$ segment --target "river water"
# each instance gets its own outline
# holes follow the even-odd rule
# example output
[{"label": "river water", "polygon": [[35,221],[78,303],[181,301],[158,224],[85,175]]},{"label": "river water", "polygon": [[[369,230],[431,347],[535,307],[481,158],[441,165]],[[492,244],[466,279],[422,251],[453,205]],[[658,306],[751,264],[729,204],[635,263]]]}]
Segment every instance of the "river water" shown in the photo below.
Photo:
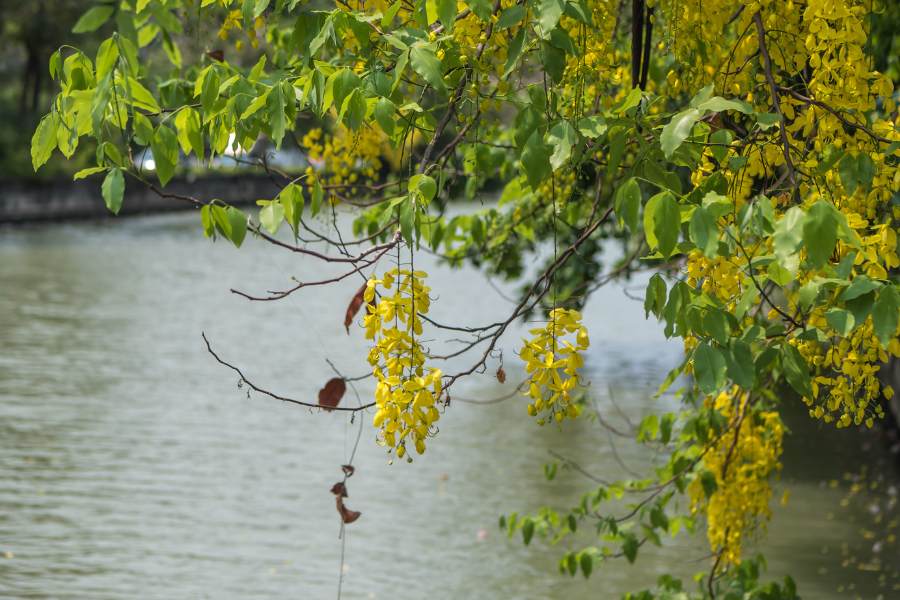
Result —
[{"label": "river water", "polygon": [[[222,357],[241,366],[249,378],[286,395],[315,401],[317,389],[332,375],[325,358],[349,375],[366,372],[366,347],[360,330],[343,331],[344,310],[359,281],[302,291],[279,303],[252,303],[228,292],[231,287],[253,292],[290,287],[290,277],[315,280],[338,270],[249,240],[241,250],[203,239],[197,215],[182,214],[0,230],[0,598],[336,598],[342,549],[331,487],[352,452],[358,427],[347,414],[316,414],[238,389],[236,376],[211,360],[199,335],[204,331]],[[455,401],[440,420],[440,434],[413,464],[387,462],[366,416],[346,503],[363,516],[347,528],[342,589],[344,598],[610,598],[648,584],[666,570],[689,576],[708,569],[704,536],[682,537],[642,553],[635,567],[618,561],[597,569],[590,580],[559,575],[556,562],[568,546],[551,546],[537,539],[527,548],[497,530],[497,518],[506,512],[573,506],[592,483],[576,471],[563,468],[552,482],[542,475],[552,451],[605,478],[620,477],[660,459],[626,442],[612,442],[605,429],[588,419],[540,429],[525,416],[524,400],[516,398],[487,405]],[[776,502],[768,537],[758,546],[768,554],[770,577],[793,573],[805,598],[900,598],[897,495],[900,484],[878,433],[824,432],[796,411],[776,496],[791,490],[786,507]],[[586,366],[594,401],[609,421],[623,429],[668,401],[651,399],[653,389],[680,355],[679,345],[665,340],[657,323],[645,321],[640,301],[627,298],[619,284],[598,291],[585,312],[592,340]],[[432,316],[442,322],[488,323],[507,314],[511,304],[475,269],[447,270],[423,254],[416,265],[431,272]],[[508,392],[523,377],[514,353],[522,328],[504,338],[506,386],[489,374],[459,382],[458,398],[491,399]],[[625,286],[639,294],[644,280],[639,277]],[[372,388],[364,381],[356,387],[365,400]]]}]

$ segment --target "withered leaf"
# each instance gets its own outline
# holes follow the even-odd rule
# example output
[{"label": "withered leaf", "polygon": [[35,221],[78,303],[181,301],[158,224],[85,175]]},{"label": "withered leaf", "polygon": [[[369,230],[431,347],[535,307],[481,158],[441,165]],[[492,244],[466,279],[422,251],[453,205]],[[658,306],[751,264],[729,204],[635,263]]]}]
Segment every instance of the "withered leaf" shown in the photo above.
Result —
[{"label": "withered leaf", "polygon": [[355,471],[355,467],[349,464],[346,464],[341,467],[343,472],[346,477],[349,477],[353,475]]},{"label": "withered leaf", "polygon": [[342,378],[337,377],[329,380],[319,392],[318,398],[319,404],[327,410],[338,406],[346,390],[346,384]]},{"label": "withered leaf", "polygon": [[348,335],[349,335],[349,328],[362,305],[364,300],[364,295],[367,285],[364,283],[357,291],[351,300],[346,312],[344,324]]},{"label": "withered leaf", "polygon": [[496,373],[497,380],[501,383],[505,383],[506,379],[506,375],[505,371],[502,366],[500,367],[499,367]]},{"label": "withered leaf", "polygon": [[343,481],[334,484],[331,489],[331,493],[337,496],[344,497],[348,497],[345,484]]},{"label": "withered leaf", "polygon": [[348,524],[355,522],[361,515],[361,512],[348,509],[343,503],[343,499],[339,494],[336,498],[336,506],[343,523]]},{"label": "withered leaf", "polygon": [[224,51],[220,49],[216,49],[206,52],[207,57],[215,61],[220,62],[224,61]]}]

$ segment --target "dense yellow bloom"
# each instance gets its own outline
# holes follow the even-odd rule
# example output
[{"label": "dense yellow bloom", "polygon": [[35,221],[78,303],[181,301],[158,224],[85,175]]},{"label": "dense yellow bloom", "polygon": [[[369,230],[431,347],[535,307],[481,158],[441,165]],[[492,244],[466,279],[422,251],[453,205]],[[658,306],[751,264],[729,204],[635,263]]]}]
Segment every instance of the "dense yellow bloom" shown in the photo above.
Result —
[{"label": "dense yellow bloom", "polygon": [[421,282],[427,276],[425,272],[394,269],[385,273],[381,279],[372,278],[368,282],[364,295],[367,307],[364,323],[367,338],[376,341],[368,356],[376,381],[375,400],[378,407],[373,419],[373,425],[380,430],[380,442],[392,449],[396,449],[397,457],[402,458],[407,454],[407,443],[411,442],[418,453],[422,454],[426,447],[426,438],[434,433],[433,428],[440,415],[436,407],[442,392],[442,372],[438,369],[426,368],[424,351],[415,337],[423,332],[421,315],[427,313],[430,303],[429,288]]},{"label": "dense yellow bloom", "polygon": [[[532,339],[526,341],[519,355],[526,364],[526,370],[530,375],[530,382],[526,395],[532,399],[528,407],[528,414],[541,417],[538,422],[543,425],[545,418],[552,418],[559,422],[565,417],[574,418],[580,413],[579,407],[572,402],[575,389],[579,385],[578,370],[583,364],[581,353],[589,347],[588,331],[581,323],[581,316],[578,311],[559,308],[550,311],[548,323],[544,327],[531,329]],[[574,343],[569,339],[574,337]]]},{"label": "dense yellow bloom", "polygon": [[722,566],[740,563],[744,539],[768,520],[771,514],[769,506],[772,493],[769,479],[782,468],[779,460],[782,450],[783,426],[777,412],[754,410],[748,393],[734,388],[728,392],[722,392],[713,401],[711,397],[706,402],[728,419],[729,427],[703,455],[702,464],[714,480],[714,487],[699,477],[690,484],[689,491],[693,513],[705,513],[707,524],[707,534],[711,550],[716,553],[722,552]]},{"label": "dense yellow bloom", "polygon": [[363,127],[354,132],[340,124],[334,133],[326,135],[321,128],[311,129],[303,138],[301,145],[305,148],[310,165],[307,169],[307,176],[317,176],[323,186],[350,186],[344,194],[353,194],[352,185],[377,179],[383,166],[383,158],[389,150],[386,137],[380,129],[369,127]]}]

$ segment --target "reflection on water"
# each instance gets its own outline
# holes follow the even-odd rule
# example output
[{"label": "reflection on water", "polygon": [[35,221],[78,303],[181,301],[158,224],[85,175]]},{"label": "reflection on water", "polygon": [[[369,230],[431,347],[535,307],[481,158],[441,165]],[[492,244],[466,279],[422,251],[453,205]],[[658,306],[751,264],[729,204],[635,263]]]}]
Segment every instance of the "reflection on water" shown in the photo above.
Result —
[{"label": "reflection on water", "polygon": [[[288,395],[311,398],[331,372],[323,360],[329,356],[344,373],[364,372],[366,349],[359,331],[343,332],[343,312],[359,281],[298,294],[280,303],[251,303],[227,292],[232,287],[258,292],[290,285],[289,276],[310,280],[331,273],[330,268],[250,242],[241,250],[204,241],[194,215],[170,216],[0,231],[0,597],[133,598],[333,598],[336,592],[341,549],[330,486],[351,453],[358,423],[341,414],[319,415],[248,394],[206,354],[199,332],[205,331],[222,355],[245,368],[246,375]],[[496,530],[497,515],[547,504],[561,508],[575,504],[591,482],[570,470],[548,483],[541,474],[551,449],[606,477],[620,476],[655,459],[626,444],[613,453],[606,431],[588,420],[539,429],[525,417],[523,400],[480,405],[456,402],[441,419],[441,434],[415,464],[388,464],[366,420],[347,503],[364,516],[348,528],[344,589],[345,598],[609,598],[648,583],[667,569],[688,575],[707,568],[703,535],[646,551],[636,567],[618,563],[587,580],[558,575],[555,562],[565,549],[508,540]],[[792,500],[777,511],[765,546],[772,576],[794,573],[807,598],[897,597],[897,545],[886,542],[897,530],[897,475],[876,461],[885,454],[876,439],[848,432],[823,436],[802,415],[790,424],[796,435],[788,441],[784,479]],[[621,426],[659,408],[649,394],[680,353],[616,286],[595,296],[585,313],[593,343],[587,365],[599,409]],[[474,270],[444,271],[423,258],[436,297],[432,316],[441,321],[492,322],[511,308]],[[459,397],[490,398],[505,394],[520,378],[513,352],[522,330],[513,330],[505,340],[506,386],[487,376],[460,382]],[[864,466],[883,479],[875,490],[852,479]]]}]

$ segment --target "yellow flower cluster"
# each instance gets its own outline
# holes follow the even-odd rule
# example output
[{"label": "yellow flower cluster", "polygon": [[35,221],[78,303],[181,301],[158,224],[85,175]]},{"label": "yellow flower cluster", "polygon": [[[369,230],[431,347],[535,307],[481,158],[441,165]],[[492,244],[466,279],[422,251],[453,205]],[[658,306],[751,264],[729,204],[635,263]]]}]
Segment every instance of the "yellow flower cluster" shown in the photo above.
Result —
[{"label": "yellow flower cluster", "polygon": [[[324,135],[322,128],[314,128],[308,131],[301,141],[310,163],[305,172],[310,179],[316,177],[323,186],[349,186],[367,180],[377,180],[383,165],[383,160],[387,145],[386,138],[379,128],[363,127],[354,132],[340,124],[334,134]],[[354,191],[352,187],[345,192],[351,196]]]},{"label": "yellow flower cluster", "polygon": [[[576,418],[581,410],[573,401],[573,393],[579,382],[577,371],[584,364],[581,354],[590,346],[587,328],[581,324],[581,314],[575,310],[556,308],[550,312],[548,323],[543,327],[531,329],[532,339],[526,341],[519,355],[526,364],[526,370],[530,375],[530,383],[526,396],[532,398],[527,410],[530,416],[541,416],[537,423],[544,424],[550,417],[560,423],[565,417]],[[574,344],[567,336],[574,339]]]},{"label": "yellow flower cluster", "polygon": [[[883,141],[875,141],[869,132],[844,124],[875,108],[879,97],[883,114],[892,115],[894,103],[890,78],[873,70],[865,51],[870,5],[862,0],[812,0],[802,3],[762,0],[744,1],[744,10],[736,14],[733,3],[715,0],[660,0],[661,18],[666,21],[679,72],[670,75],[669,94],[691,90],[708,81],[714,81],[717,92],[742,97],[761,111],[773,111],[773,100],[761,70],[758,36],[751,21],[758,12],[762,19],[775,74],[810,72],[805,88],[797,95],[783,90],[779,99],[789,139],[807,139],[812,151],[793,146],[791,151],[796,167],[802,171],[797,190],[801,205],[807,208],[821,200],[830,202],[840,211],[861,242],[861,249],[839,241],[833,264],[854,253],[852,275],[862,274],[884,281],[900,264],[896,233],[900,210],[891,208],[891,199],[900,189],[900,173],[888,164]],[[893,390],[881,387],[877,377],[880,363],[900,351],[900,342],[893,341],[884,349],[875,338],[870,317],[845,336],[829,326],[822,308],[807,316],[808,325],[824,331],[828,341],[793,340],[813,371],[813,398],[804,398],[813,417],[842,426],[870,424],[881,415],[880,396],[891,397]],[[716,169],[710,147],[704,150],[700,164],[691,175],[696,187],[715,171],[722,172],[728,182],[729,195],[739,207],[757,193],[760,180],[773,181],[783,172],[785,161],[777,127],[766,132],[773,142],[752,146],[740,152],[747,162],[738,171]],[[693,251],[686,262],[688,283],[720,299],[731,309],[748,284],[745,262],[739,257],[709,259]],[[820,162],[829,145],[842,152],[848,161],[870,161],[871,183],[846,189],[840,160],[823,171]],[[794,282],[781,287],[787,306],[795,313],[800,285],[828,275],[817,270],[799,271]],[[900,141],[895,115],[894,122],[876,115],[868,128],[883,140]],[[772,198],[776,220],[797,201],[787,193]],[[718,47],[719,39],[730,45],[729,37],[715,34],[728,26],[745,33],[734,47]],[[753,256],[772,252],[771,239],[761,247],[748,249]],[[690,336],[684,341],[688,352],[697,344]],[[770,310],[769,319],[780,320],[781,316]],[[735,154],[735,146],[720,164]]]},{"label": "yellow flower cluster", "polygon": [[755,410],[747,392],[741,392],[735,387],[731,391],[720,393],[715,399],[709,398],[706,402],[728,419],[729,427],[703,455],[703,467],[714,477],[715,487],[698,476],[688,487],[693,514],[702,512],[706,515],[708,541],[713,552],[722,554],[722,567],[740,564],[744,539],[770,518],[769,502],[772,494],[769,478],[779,471],[784,429],[777,412]]},{"label": "yellow flower cluster", "polygon": [[[436,406],[442,392],[442,372],[438,369],[425,369],[425,352],[415,337],[423,332],[421,315],[427,313],[430,303],[429,288],[421,281],[427,276],[425,272],[394,269],[384,274],[381,279],[371,278],[363,295],[368,307],[364,322],[367,338],[375,342],[368,356],[376,381],[375,401],[378,407],[373,419],[373,425],[380,430],[380,442],[395,451],[400,459],[407,454],[406,444],[411,441],[419,455],[426,450],[426,438],[434,433],[433,428],[440,416]],[[379,286],[384,291],[378,294]]]},{"label": "yellow flower cluster", "polygon": [[[864,424],[868,427],[872,427],[876,418],[882,418],[885,414],[879,402],[881,395],[889,401],[895,393],[890,386],[882,385],[877,375],[882,363],[887,362],[889,355],[900,356],[900,340],[893,338],[886,348],[882,348],[874,333],[871,316],[863,324],[835,343],[827,346],[812,340],[797,343],[797,348],[817,374],[812,381],[813,398],[802,398],[809,408],[810,417],[829,423],[835,422],[838,428]],[[809,318],[809,324],[825,331],[831,330],[822,311],[817,309]]]},{"label": "yellow flower cluster", "polygon": [[[259,32],[264,28],[266,23],[264,18],[260,16],[255,19],[251,27],[244,28],[242,22],[242,10],[230,10],[220,28],[217,35],[221,40],[226,41],[228,40],[232,31],[239,31],[244,30],[249,40],[252,48],[258,48],[259,44]],[[243,39],[238,39],[235,43],[235,48],[239,51],[243,49],[244,43]]]},{"label": "yellow flower cluster", "polygon": [[744,265],[740,264],[740,258],[736,256],[708,258],[697,249],[689,253],[686,265],[688,285],[699,288],[703,292],[719,298],[727,307],[732,308],[741,295],[745,286]]}]

